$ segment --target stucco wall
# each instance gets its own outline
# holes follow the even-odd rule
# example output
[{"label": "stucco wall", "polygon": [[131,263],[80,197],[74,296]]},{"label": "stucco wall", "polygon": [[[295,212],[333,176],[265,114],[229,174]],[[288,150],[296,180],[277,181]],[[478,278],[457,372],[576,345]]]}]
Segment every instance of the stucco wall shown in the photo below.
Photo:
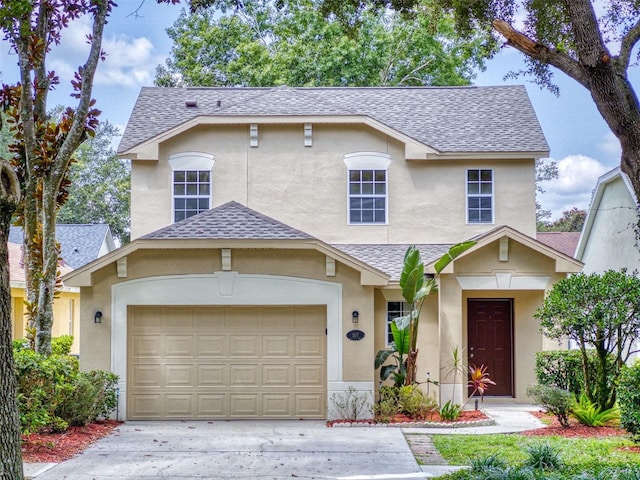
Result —
[{"label": "stucco wall", "polygon": [[636,206],[622,178],[619,176],[606,185],[597,212],[593,212],[595,216],[590,235],[581,259],[585,264],[583,273],[603,272],[609,269],[618,270],[626,267],[629,271],[640,270],[640,253],[637,248],[634,227],[638,222]]},{"label": "stucco wall", "polygon": [[[160,144],[160,161],[137,160],[132,162],[132,239],[168,225],[171,221],[171,171],[168,161],[170,155],[187,152],[203,152],[214,156],[212,207],[234,200],[329,242],[372,243],[421,243],[456,242],[488,230],[496,225],[509,225],[529,235],[535,235],[535,173],[533,160],[465,161],[404,161],[404,145],[369,127],[357,126],[313,124],[313,147],[303,147],[303,124],[293,125],[259,125],[259,147],[249,148],[249,130],[247,125],[197,127]],[[347,225],[347,169],[343,160],[344,154],[361,151],[386,153],[392,155],[388,173],[388,225]],[[467,225],[465,208],[466,168],[494,169],[495,223],[491,225]]]}]

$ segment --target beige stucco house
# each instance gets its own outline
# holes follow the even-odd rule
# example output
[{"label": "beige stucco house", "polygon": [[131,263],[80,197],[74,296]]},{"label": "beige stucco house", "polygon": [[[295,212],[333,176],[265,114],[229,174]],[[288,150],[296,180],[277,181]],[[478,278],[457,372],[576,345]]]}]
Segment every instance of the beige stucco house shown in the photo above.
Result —
[{"label": "beige stucco house", "polygon": [[[333,418],[336,414],[333,402],[352,386],[371,400],[380,384],[373,366],[375,353],[389,344],[389,321],[405,310],[398,283],[406,246],[416,243],[429,267],[453,244],[472,238],[478,243],[450,264],[439,279],[439,292],[429,298],[422,313],[418,376],[440,381],[440,387],[429,389],[441,402],[451,398],[455,386],[441,374],[455,345],[465,350],[471,362],[487,365],[497,385],[490,391],[491,401],[525,401],[525,385],[534,382],[534,353],[548,347],[533,316],[547,289],[557,280],[582,268],[578,261],[535,240],[535,160],[548,154],[548,147],[524,87],[396,88],[143,88],[119,147],[119,155],[132,160],[132,242],[65,277],[66,284],[81,288],[81,366],[111,370],[120,375],[120,410],[126,419],[247,418]],[[461,379],[455,389],[458,402],[467,394]],[[95,312],[102,312],[101,323],[94,323]]]}]

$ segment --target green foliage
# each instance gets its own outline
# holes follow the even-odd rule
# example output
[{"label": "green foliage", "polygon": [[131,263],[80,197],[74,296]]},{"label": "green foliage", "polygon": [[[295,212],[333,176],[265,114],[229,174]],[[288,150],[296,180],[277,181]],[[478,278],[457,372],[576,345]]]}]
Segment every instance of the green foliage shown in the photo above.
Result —
[{"label": "green foliage", "polygon": [[437,402],[431,397],[422,391],[417,384],[395,387],[385,386],[381,387],[379,400],[374,407],[374,412],[377,421],[385,423],[393,419],[396,414],[403,414],[413,419],[422,420],[426,419],[431,413],[437,410]]},{"label": "green foliage", "polygon": [[628,431],[633,437],[635,441],[640,443],[640,362],[636,361],[632,366],[628,366],[623,370],[619,380],[618,402],[619,401],[621,417],[620,422],[622,427]]},{"label": "green foliage", "polygon": [[494,454],[480,456],[471,460],[471,472],[475,474],[481,474],[489,471],[502,470],[507,469],[507,463],[496,453],[492,453]]},{"label": "green foliage", "polygon": [[477,69],[484,67],[484,59],[491,53],[477,37],[462,39],[455,33],[452,16],[439,14],[426,2],[410,16],[364,7],[356,23],[346,24],[333,17],[327,18],[321,8],[322,0],[291,0],[281,9],[282,3],[253,1],[243,2],[241,8],[226,9],[226,2],[215,2],[214,7],[189,14],[184,12],[167,32],[173,43],[170,59],[156,71],[156,84],[162,86],[323,86],[464,85],[469,84]]},{"label": "green foliage", "polygon": [[[552,339],[570,339],[577,344],[583,356],[584,390],[591,401],[597,403],[602,410],[612,408],[616,401],[616,385],[622,367],[633,351],[632,344],[640,338],[640,278],[629,274],[624,269],[618,272],[610,270],[602,274],[576,274],[557,282],[545,297],[543,305],[537,310],[535,317],[540,320],[543,333]],[[587,354],[590,349],[594,352],[594,364],[590,365]],[[610,356],[615,357],[612,363]]]},{"label": "green foliage", "polygon": [[563,464],[558,449],[552,446],[547,442],[540,443],[535,443],[527,446],[525,450],[528,456],[524,463],[524,466],[542,470],[558,470],[562,468]]},{"label": "green foliage", "polygon": [[83,425],[101,417],[107,417],[115,407],[116,403],[115,385],[117,381],[117,375],[101,371],[79,372],[77,359],[70,356],[53,354],[47,357],[30,349],[14,350],[16,376],[18,381],[18,405],[22,432],[26,434],[44,430],[63,431],[70,425]]},{"label": "green foliage", "polygon": [[541,222],[537,224],[537,231],[548,232],[580,232],[586,219],[586,211],[575,207],[570,210],[564,211],[562,217],[552,222]]},{"label": "green foliage", "polygon": [[578,350],[553,350],[549,351],[536,352],[535,371],[537,382],[542,385],[553,386],[569,391],[578,397],[584,389],[584,378],[582,362],[582,353]]},{"label": "green foliage", "polygon": [[571,415],[578,420],[581,424],[592,427],[596,427],[603,426],[613,421],[620,419],[620,412],[617,406],[607,410],[601,410],[597,405],[590,401],[587,395],[583,393],[580,397],[578,401],[573,403],[571,410]]},{"label": "green foliage", "polygon": [[449,421],[455,421],[459,418],[462,411],[462,407],[458,404],[453,403],[449,399],[445,404],[440,407],[439,413],[442,420]]},{"label": "green foliage", "polygon": [[76,151],[74,163],[70,169],[69,197],[58,213],[57,218],[58,223],[71,224],[103,223],[109,225],[113,235],[123,243],[129,242],[130,226],[130,165],[128,161],[119,159],[111,143],[119,134],[118,129],[107,121],[99,125],[95,136],[88,139]]},{"label": "green foliage", "polygon": [[53,338],[51,346],[53,355],[69,355],[75,338],[71,335],[64,335],[62,336]]},{"label": "green foliage", "polygon": [[536,404],[541,406],[547,411],[555,415],[558,420],[563,427],[569,427],[569,415],[571,410],[573,395],[568,391],[554,386],[540,385],[529,385],[526,390],[526,395],[532,398]]}]

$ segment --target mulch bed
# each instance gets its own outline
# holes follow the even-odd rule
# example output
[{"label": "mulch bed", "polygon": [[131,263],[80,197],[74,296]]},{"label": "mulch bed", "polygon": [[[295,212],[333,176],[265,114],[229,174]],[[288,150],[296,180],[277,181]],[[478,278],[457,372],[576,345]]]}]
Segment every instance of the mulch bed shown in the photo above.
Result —
[{"label": "mulch bed", "polygon": [[98,422],[82,427],[70,427],[67,431],[59,433],[41,433],[22,436],[22,457],[24,462],[30,463],[34,462],[53,463],[58,463],[68,459],[80,452],[96,441],[112,432],[112,430],[122,423],[111,420]]},{"label": "mulch bed", "polygon": [[[549,423],[547,427],[538,429],[521,432],[522,435],[531,437],[550,436],[560,436],[570,438],[610,437],[617,436],[623,436],[628,435],[626,431],[618,426],[590,427],[580,424],[576,419],[570,418],[570,427],[562,427],[554,415],[540,411],[538,412],[530,412],[535,416],[540,419],[545,423]],[[628,447],[632,449],[637,447]]]}]

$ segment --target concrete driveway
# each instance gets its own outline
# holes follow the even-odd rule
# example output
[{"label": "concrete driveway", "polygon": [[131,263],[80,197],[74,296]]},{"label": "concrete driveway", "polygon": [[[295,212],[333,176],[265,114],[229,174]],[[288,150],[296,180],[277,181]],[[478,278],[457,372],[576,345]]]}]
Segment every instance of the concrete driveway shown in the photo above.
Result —
[{"label": "concrete driveway", "polygon": [[345,480],[418,479],[427,477],[417,464],[399,428],[328,428],[323,421],[201,421],[171,422],[128,422],[117,429],[115,433],[101,440],[81,454],[37,476],[37,480],[70,479],[78,480],[91,479],[100,480],[162,478],[187,479],[328,479]]}]

